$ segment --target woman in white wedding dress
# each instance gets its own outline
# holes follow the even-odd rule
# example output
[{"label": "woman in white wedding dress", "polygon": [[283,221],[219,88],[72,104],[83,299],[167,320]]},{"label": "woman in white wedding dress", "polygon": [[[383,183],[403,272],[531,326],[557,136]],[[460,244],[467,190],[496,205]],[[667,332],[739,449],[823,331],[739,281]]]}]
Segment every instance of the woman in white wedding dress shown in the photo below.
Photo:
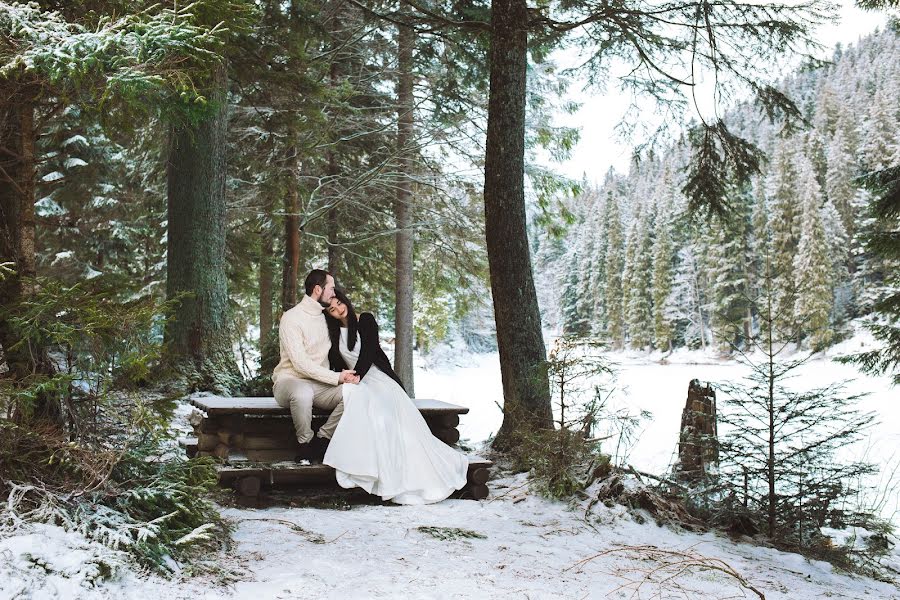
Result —
[{"label": "woman in white wedding dress", "polygon": [[336,290],[335,296],[325,313],[332,339],[332,351],[329,357],[333,368],[355,369],[362,379],[358,385],[345,384],[343,390],[344,411],[327,449],[323,462],[335,468],[337,482],[344,488],[360,487],[370,493],[398,504],[423,504],[439,502],[465,485],[468,466],[468,458],[434,437],[419,411],[406,393],[379,344],[377,325],[371,313],[364,313],[357,319],[350,301],[343,292]]}]

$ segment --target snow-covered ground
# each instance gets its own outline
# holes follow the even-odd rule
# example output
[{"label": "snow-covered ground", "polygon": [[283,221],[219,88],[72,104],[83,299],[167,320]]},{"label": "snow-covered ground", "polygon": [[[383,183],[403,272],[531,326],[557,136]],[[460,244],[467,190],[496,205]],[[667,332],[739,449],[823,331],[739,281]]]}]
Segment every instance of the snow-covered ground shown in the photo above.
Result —
[{"label": "snow-covered ground", "polygon": [[[359,506],[346,510],[277,507],[261,510],[226,508],[223,514],[235,523],[235,548],[223,561],[223,570],[237,574],[237,581],[225,585],[212,576],[163,578],[136,574],[120,554],[96,547],[80,536],[49,525],[22,525],[14,535],[0,536],[0,598],[83,599],[231,598],[248,600],[334,598],[756,598],[751,586],[770,599],[810,600],[819,598],[900,599],[900,587],[837,572],[831,565],[709,533],[698,534],[661,527],[618,506],[596,505],[586,518],[584,504],[572,507],[532,495],[523,474],[502,476],[491,482],[491,496],[482,502],[454,500],[423,507]],[[620,401],[654,413],[628,458],[630,463],[646,471],[664,472],[671,459],[689,379],[717,381],[740,379],[745,367],[694,351],[670,355],[663,366],[656,355],[618,354]],[[462,435],[475,447],[500,425],[501,386],[497,354],[473,355],[449,351],[417,362],[416,396],[436,398],[468,406],[472,411],[461,422]],[[860,376],[855,370],[819,357],[805,365],[797,385],[818,385],[855,377],[851,390],[872,392],[861,407],[878,411],[882,418],[869,443],[870,458],[886,462],[900,442],[895,396],[886,379]],[[440,541],[419,527],[465,528],[481,536]],[[892,564],[900,569],[900,554],[895,546]],[[111,580],[100,577],[110,567],[117,573]],[[674,554],[649,556],[657,550]]]},{"label": "snow-covered ground", "polygon": [[[0,540],[0,598],[158,600],[231,598],[253,600],[283,599],[356,598],[572,598],[686,598],[691,599],[756,598],[751,586],[770,600],[857,599],[900,599],[900,587],[836,572],[830,564],[750,544],[733,542],[717,534],[680,532],[634,516],[621,506],[596,505],[585,518],[585,505],[572,508],[530,494],[524,474],[494,480],[492,497],[485,501],[449,500],[436,505],[411,507],[361,506],[348,510],[277,507],[264,510],[224,509],[224,515],[235,523],[235,546],[221,567],[238,575],[238,581],[224,585],[211,576],[181,577],[169,581],[153,576],[140,578],[126,568],[108,582],[96,579],[97,552],[79,536],[45,525],[30,526],[19,535]],[[442,540],[418,528],[465,528],[478,536]],[[649,555],[657,551],[669,553],[667,557]]]},{"label": "snow-covered ground", "polygon": [[[749,373],[749,368],[734,360],[722,360],[712,352],[679,350],[663,359],[662,355],[633,352],[608,354],[617,371],[614,394],[611,400],[616,406],[648,411],[653,418],[642,421],[639,437],[627,454],[627,462],[640,470],[660,474],[667,472],[675,457],[680,425],[689,382],[693,379],[714,383],[739,382]],[[827,356],[817,355],[797,369],[788,384],[799,389],[808,389],[845,381],[848,393],[867,394],[858,404],[859,411],[876,413],[878,420],[863,442],[846,450],[846,458],[861,459],[883,466],[882,481],[873,481],[873,485],[887,484],[892,471],[900,462],[900,389],[890,387],[890,377],[873,377],[862,374],[855,367],[834,362],[833,357],[869,348],[872,340],[861,334],[830,349]],[[502,385],[500,377],[499,357],[496,353],[471,355],[446,352],[440,355],[417,360],[416,395],[421,398],[434,398],[466,406],[471,410],[460,422],[461,437],[477,445],[497,431],[502,421]],[[888,517],[900,516],[900,489],[895,489],[881,512]]]}]

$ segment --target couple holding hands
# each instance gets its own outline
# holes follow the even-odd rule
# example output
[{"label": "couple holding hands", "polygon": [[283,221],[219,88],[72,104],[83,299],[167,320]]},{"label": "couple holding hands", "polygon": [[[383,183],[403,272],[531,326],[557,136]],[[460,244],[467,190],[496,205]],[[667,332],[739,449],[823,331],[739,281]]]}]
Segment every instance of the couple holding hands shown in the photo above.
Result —
[{"label": "couple holding hands", "polygon": [[[325,270],[310,271],[304,283],[305,294],[301,302],[283,314],[279,327],[280,361],[273,371],[274,396],[279,405],[290,409],[301,451],[298,459],[313,460],[325,450],[323,463],[335,468],[337,482],[344,488],[360,487],[370,493],[399,504],[423,504],[439,502],[466,484],[468,458],[434,437],[420,413],[408,396],[379,343],[377,323],[371,313],[356,314],[348,297],[340,290],[335,289],[334,278]],[[329,418],[315,434],[311,426],[313,407],[331,411]]]}]

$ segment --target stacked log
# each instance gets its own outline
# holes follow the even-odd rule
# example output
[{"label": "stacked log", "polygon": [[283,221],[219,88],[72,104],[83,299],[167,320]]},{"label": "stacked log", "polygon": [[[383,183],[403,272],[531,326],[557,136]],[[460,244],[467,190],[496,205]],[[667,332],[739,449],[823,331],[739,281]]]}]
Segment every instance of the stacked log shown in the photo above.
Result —
[{"label": "stacked log", "polygon": [[[263,416],[223,415],[203,418],[195,428],[196,456],[212,456],[226,461],[232,458],[251,461],[272,462],[293,460],[300,450],[291,418],[282,416]],[[426,420],[433,435],[450,446],[455,446],[460,438],[458,415],[441,415]],[[314,418],[314,428],[318,424]]]},{"label": "stacked log", "polygon": [[213,456],[226,461],[232,459],[267,462],[289,461],[294,460],[300,450],[291,418],[282,416],[249,416],[235,415],[205,416],[195,428],[197,443],[197,456]]},{"label": "stacked log", "polygon": [[[288,411],[270,398],[239,398],[201,397],[191,401],[198,408],[188,417],[196,436],[179,440],[189,456],[214,456],[224,462],[217,467],[220,485],[233,488],[240,504],[248,506],[261,506],[265,496],[264,491],[270,487],[334,483],[334,470],[326,465],[315,463],[302,465],[293,463],[300,450],[292,420]],[[465,414],[468,409],[433,400],[416,399],[415,403],[434,436],[453,447],[459,440],[459,414]],[[487,497],[490,461],[471,457],[466,484],[455,496],[461,498],[482,499]],[[314,431],[327,419],[328,414],[313,413]],[[291,465],[266,464],[289,461]]]},{"label": "stacked log", "polygon": [[427,417],[426,421],[433,435],[445,443],[450,446],[455,446],[460,438],[460,433],[458,427],[460,419],[458,414],[449,414],[431,417]]}]

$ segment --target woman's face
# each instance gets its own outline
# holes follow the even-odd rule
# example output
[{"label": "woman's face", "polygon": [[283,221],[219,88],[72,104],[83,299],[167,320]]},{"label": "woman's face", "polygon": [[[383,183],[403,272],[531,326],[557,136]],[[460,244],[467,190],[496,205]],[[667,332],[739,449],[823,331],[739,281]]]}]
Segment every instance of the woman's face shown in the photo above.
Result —
[{"label": "woman's face", "polygon": [[327,311],[329,315],[343,322],[347,316],[347,306],[335,296],[331,300]]}]

